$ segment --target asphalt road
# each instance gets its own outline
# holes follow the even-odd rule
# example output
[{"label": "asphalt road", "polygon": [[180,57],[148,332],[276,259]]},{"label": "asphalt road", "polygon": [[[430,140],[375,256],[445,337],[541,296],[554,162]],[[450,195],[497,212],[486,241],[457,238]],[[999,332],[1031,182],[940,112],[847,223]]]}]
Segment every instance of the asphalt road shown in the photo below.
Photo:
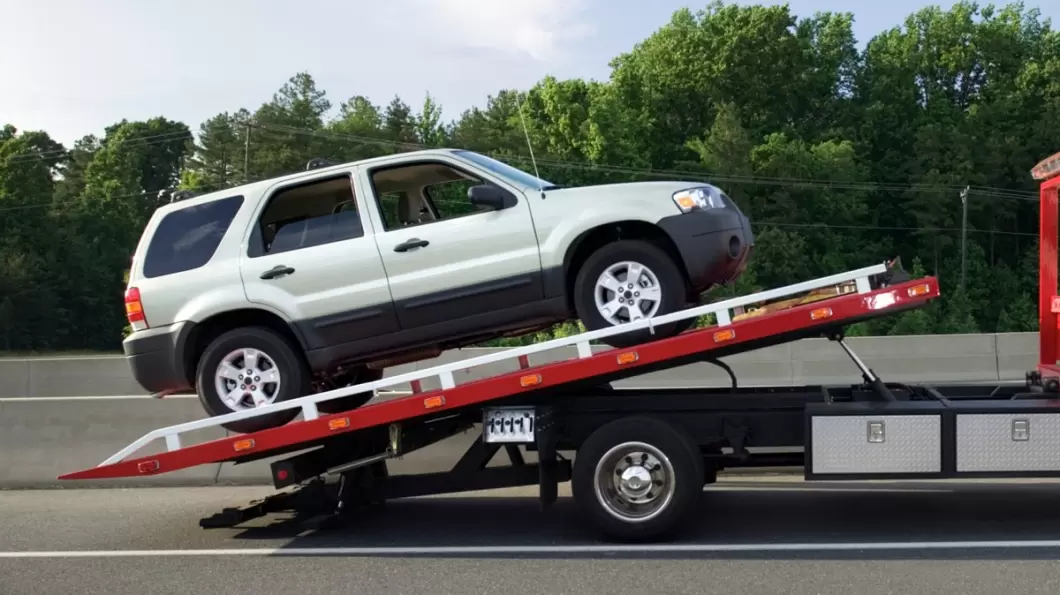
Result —
[{"label": "asphalt road", "polygon": [[897,483],[808,485],[787,477],[731,478],[703,493],[702,514],[675,543],[624,550],[601,542],[582,524],[572,502],[565,498],[544,514],[524,489],[455,498],[432,498],[393,502],[345,528],[314,532],[280,517],[254,522],[248,528],[200,530],[197,518],[268,492],[268,488],[221,488],[14,491],[0,492],[0,591],[3,595],[200,593],[269,595],[274,593],[459,594],[736,593],[981,594],[1060,593],[1060,481],[999,485],[993,482],[916,484]]}]

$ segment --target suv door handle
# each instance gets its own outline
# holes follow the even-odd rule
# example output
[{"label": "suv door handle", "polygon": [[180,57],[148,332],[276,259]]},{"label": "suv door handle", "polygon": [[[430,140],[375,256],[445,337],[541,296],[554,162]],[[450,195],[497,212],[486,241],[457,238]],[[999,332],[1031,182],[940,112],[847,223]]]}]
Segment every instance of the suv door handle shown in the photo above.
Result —
[{"label": "suv door handle", "polygon": [[429,245],[428,241],[416,238],[412,238],[404,242],[395,246],[394,247],[394,252],[405,252],[413,248],[425,247]]},{"label": "suv door handle", "polygon": [[295,273],[294,268],[283,265],[278,265],[260,274],[260,279],[268,280]]}]

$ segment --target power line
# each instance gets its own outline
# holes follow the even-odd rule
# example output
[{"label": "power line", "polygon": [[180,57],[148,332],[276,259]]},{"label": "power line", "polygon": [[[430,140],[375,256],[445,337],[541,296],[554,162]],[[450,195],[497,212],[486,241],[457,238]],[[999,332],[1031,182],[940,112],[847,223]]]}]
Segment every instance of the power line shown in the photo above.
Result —
[{"label": "power line", "polygon": [[[762,176],[745,176],[720,174],[699,170],[681,170],[626,167],[546,158],[539,160],[540,164],[571,170],[592,171],[654,177],[705,177],[717,182],[781,186],[796,186],[827,189],[862,191],[886,190],[920,192],[947,192],[967,186],[928,184],[904,184]],[[275,124],[252,122],[247,125],[262,130],[353,141],[358,143],[412,150],[433,148],[426,144],[397,141]],[[104,148],[117,145],[150,146],[195,138],[191,132],[176,131],[168,133],[127,138],[108,142],[95,150],[84,152],[93,155]],[[1020,199],[1034,202],[1038,200],[1034,192],[975,186],[971,187],[979,197],[988,198]],[[9,156],[6,161],[7,165],[63,158],[74,151],[65,149],[41,152],[28,152]],[[527,157],[520,155],[501,155],[494,152],[483,152],[501,160],[505,159],[527,163]]]},{"label": "power line", "polygon": [[[34,203],[5,207],[0,207],[0,213],[5,212],[9,212],[39,208],[45,208],[53,206],[58,207],[61,211],[68,207],[76,206],[80,201],[75,202],[59,203],[55,201],[47,201],[49,202]],[[120,200],[132,198],[142,198],[154,195],[155,196],[168,189],[153,191],[146,191],[122,195],[101,197],[97,196],[87,196],[79,198],[90,200],[100,198],[106,198],[110,200]]]},{"label": "power line", "polygon": [[[563,168],[651,176],[703,176],[719,182],[748,183],[759,185],[780,185],[867,191],[882,190],[932,192],[961,191],[967,185],[941,184],[904,184],[786,177],[726,175],[702,170],[681,170],[646,168],[635,168],[546,158],[538,161],[543,164]],[[284,125],[250,121],[245,124],[251,127],[279,132],[343,139],[362,143],[414,150],[436,148],[422,143],[404,142],[326,131],[320,131]],[[168,133],[126,138],[108,141],[96,150],[84,152],[92,155],[104,148],[117,145],[147,146],[180,140],[195,139],[192,131],[175,131]],[[972,190],[981,197],[1022,199],[1032,201],[1038,200],[1035,192],[992,187],[972,186]],[[27,163],[62,158],[72,153],[75,149],[56,149],[56,150],[15,154],[7,157],[6,164]],[[527,157],[520,155],[498,155],[494,153],[485,153],[497,158],[506,158],[525,162]]]},{"label": "power line", "polygon": [[[94,155],[105,148],[124,145],[136,147],[149,146],[181,140],[194,139],[192,132],[175,131],[168,133],[124,138],[116,140],[105,141],[101,146],[95,149],[81,152],[87,155]],[[2,163],[6,165],[61,159],[73,153],[76,149],[64,149],[45,151],[31,151],[10,155]]]},{"label": "power line", "polygon": [[[955,228],[924,226],[896,226],[829,224],[825,223],[796,223],[761,221],[751,221],[751,227],[776,227],[780,228],[817,229],[857,230],[872,231],[899,231],[922,232],[949,233],[961,232],[963,228]],[[1003,231],[999,230],[977,229],[968,228],[964,231],[971,233],[993,234],[1011,236],[1038,237],[1038,233]],[[453,200],[435,199],[431,201],[436,204],[465,206],[469,203]]]},{"label": "power line", "polygon": [[[837,182],[821,180],[754,176],[707,175],[715,181],[771,185],[796,185],[804,187],[869,191],[890,189],[908,191],[946,191],[950,187],[943,185],[899,185],[862,182]],[[307,135],[325,138],[349,140],[360,143],[394,148],[417,149],[431,148],[428,145],[293,127],[284,125],[249,122],[248,126],[261,130],[282,133]],[[704,172],[632,168],[562,160],[544,159],[540,163],[570,170],[586,170],[649,176],[653,177],[695,174]],[[119,143],[142,141],[138,146],[151,146],[188,138],[191,133],[181,132],[120,139]],[[947,228],[870,226],[842,226],[830,225],[831,228],[901,231],[930,231],[949,232]],[[1023,196],[1017,196],[1017,191],[990,188],[976,192],[981,197],[1034,200]],[[0,213],[36,208],[44,208],[57,205],[52,201],[0,208]],[[1003,235],[1019,235],[1032,236],[1037,234],[991,230],[971,230],[977,233],[993,233]],[[499,155],[495,153],[485,153],[503,160],[526,161],[525,157],[518,155]],[[160,191],[145,192],[109,198],[118,199],[143,197]],[[826,224],[777,224],[770,225],[785,227],[819,227]],[[30,154],[23,159],[37,158],[36,154]]]},{"label": "power line", "polygon": [[[751,226],[798,228],[820,228],[854,230],[904,231],[921,232],[953,233],[962,232],[961,228],[902,226],[838,225],[818,223],[812,224],[765,222],[752,222]],[[968,228],[967,233],[974,233],[993,234],[1010,236],[1039,237],[1037,233],[994,230]]]},{"label": "power line", "polygon": [[[539,164],[563,168],[650,176],[654,177],[693,176],[697,175],[717,181],[725,182],[783,186],[797,186],[851,190],[885,190],[927,192],[947,192],[964,189],[965,185],[903,184],[848,181],[840,180],[836,181],[806,178],[794,178],[759,176],[744,176],[717,174],[700,170],[681,170],[636,168],[553,159],[537,159]],[[370,145],[417,150],[441,148],[423,144],[388,140],[328,131],[305,129],[284,125],[250,122],[253,128],[327,138],[342,139]],[[990,187],[972,187],[980,197],[1005,198],[1038,201],[1034,192]],[[521,155],[501,155],[494,152],[480,152],[492,157],[530,163],[529,158]]]}]

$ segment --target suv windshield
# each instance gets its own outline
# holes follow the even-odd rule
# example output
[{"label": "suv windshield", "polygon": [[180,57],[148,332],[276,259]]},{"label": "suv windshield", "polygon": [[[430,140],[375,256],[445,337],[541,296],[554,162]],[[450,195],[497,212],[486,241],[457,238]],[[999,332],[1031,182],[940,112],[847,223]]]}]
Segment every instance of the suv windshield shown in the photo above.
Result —
[{"label": "suv windshield", "polygon": [[472,151],[462,150],[456,150],[455,154],[488,170],[516,184],[533,189],[555,189],[555,185],[490,157]]}]

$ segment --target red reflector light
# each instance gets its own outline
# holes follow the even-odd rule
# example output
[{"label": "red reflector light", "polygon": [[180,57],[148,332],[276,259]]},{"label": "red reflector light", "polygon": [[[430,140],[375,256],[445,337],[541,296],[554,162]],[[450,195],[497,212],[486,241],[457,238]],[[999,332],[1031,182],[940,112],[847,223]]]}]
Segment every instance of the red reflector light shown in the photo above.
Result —
[{"label": "red reflector light", "polygon": [[927,284],[919,284],[908,289],[907,292],[910,297],[916,297],[928,294],[930,290],[930,286]]},{"label": "red reflector light", "polygon": [[151,473],[159,470],[160,466],[160,462],[156,460],[147,461],[138,463],[137,468],[139,473],[144,474]]},{"label": "red reflector light", "polygon": [[713,334],[713,339],[715,343],[719,343],[727,341],[734,339],[736,335],[735,330],[729,329],[726,330],[718,331]]},{"label": "red reflector light", "polygon": [[536,385],[542,383],[542,376],[539,374],[534,374],[520,377],[520,383],[522,387],[527,387]]},{"label": "red reflector light", "polygon": [[824,307],[826,308],[819,308],[812,311],[811,312],[810,316],[812,320],[817,320],[831,317],[833,314],[831,308]]},{"label": "red reflector light", "polygon": [[135,287],[131,287],[126,290],[124,298],[125,308],[127,319],[130,324],[138,322],[146,322],[144,311],[139,290]]}]

